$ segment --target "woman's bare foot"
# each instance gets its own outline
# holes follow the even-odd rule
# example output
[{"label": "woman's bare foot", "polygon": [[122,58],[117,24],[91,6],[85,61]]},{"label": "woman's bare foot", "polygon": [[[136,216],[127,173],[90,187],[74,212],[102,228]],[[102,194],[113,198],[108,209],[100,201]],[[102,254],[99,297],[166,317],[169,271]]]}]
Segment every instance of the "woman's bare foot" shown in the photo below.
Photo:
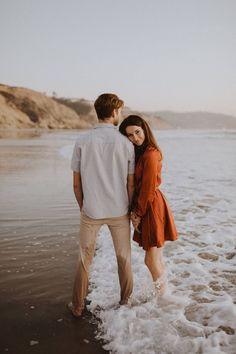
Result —
[{"label": "woman's bare foot", "polygon": [[154,287],[154,291],[157,297],[158,296],[163,296],[165,292],[167,284],[167,276],[165,271],[162,275],[153,282]]}]

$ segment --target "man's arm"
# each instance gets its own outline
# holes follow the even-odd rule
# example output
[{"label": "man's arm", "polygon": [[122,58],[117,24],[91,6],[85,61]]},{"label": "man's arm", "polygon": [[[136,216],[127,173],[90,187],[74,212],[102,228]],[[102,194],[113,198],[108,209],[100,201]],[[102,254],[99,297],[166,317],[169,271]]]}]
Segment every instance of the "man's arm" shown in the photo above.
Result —
[{"label": "man's arm", "polygon": [[127,188],[129,203],[129,205],[130,207],[132,202],[134,190],[134,174],[128,174],[127,181]]},{"label": "man's arm", "polygon": [[81,211],[83,204],[83,193],[82,189],[81,176],[79,172],[73,172],[73,187],[75,196]]}]

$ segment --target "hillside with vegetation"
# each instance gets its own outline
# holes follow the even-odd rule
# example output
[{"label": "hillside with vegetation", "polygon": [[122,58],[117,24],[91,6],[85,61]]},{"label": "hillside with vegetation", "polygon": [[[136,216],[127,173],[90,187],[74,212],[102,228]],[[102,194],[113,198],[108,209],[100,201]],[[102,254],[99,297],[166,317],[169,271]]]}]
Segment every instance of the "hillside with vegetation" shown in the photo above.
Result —
[{"label": "hillside with vegetation", "polygon": [[[85,129],[93,127],[98,122],[92,101],[84,99],[57,97],[56,93],[50,97],[45,94],[27,88],[15,87],[0,84],[0,129],[7,129],[35,128],[48,129]],[[178,113],[169,111],[149,112],[144,112],[134,111],[127,107],[123,108],[123,118],[130,114],[136,114],[140,115],[148,121],[153,128],[158,129],[236,129],[236,118],[228,115],[204,112],[188,112]]]}]

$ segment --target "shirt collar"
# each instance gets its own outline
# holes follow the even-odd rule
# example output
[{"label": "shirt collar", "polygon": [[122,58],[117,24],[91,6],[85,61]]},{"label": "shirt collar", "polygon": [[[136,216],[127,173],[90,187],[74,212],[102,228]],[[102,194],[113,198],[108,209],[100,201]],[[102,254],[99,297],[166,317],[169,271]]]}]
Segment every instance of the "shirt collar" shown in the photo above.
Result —
[{"label": "shirt collar", "polygon": [[94,128],[96,129],[99,128],[112,128],[116,129],[117,127],[110,123],[101,123],[97,124]]}]

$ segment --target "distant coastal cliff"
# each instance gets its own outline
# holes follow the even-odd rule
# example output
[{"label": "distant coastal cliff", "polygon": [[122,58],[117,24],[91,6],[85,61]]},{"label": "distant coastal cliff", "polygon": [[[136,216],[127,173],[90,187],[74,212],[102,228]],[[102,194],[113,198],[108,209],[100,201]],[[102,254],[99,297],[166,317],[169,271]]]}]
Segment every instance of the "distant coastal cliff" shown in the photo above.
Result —
[{"label": "distant coastal cliff", "polygon": [[0,128],[33,128],[56,129],[86,128],[93,125],[83,119],[76,111],[57,101],[53,98],[46,95],[29,89],[16,87],[12,87],[4,85],[0,85]]},{"label": "distant coastal cliff", "polygon": [[[83,99],[77,99],[61,98],[54,96],[50,97],[45,94],[27,88],[15,87],[0,84],[0,128],[5,129],[35,128],[52,129],[85,129],[94,126],[97,122],[95,111],[93,107],[93,102]],[[236,118],[234,117],[220,114],[203,112],[178,113],[166,111],[155,112],[141,112],[133,111],[125,107],[123,113],[124,117],[130,114],[140,114],[150,123],[153,128],[162,129],[173,129],[177,128],[186,129],[236,129]]]}]

